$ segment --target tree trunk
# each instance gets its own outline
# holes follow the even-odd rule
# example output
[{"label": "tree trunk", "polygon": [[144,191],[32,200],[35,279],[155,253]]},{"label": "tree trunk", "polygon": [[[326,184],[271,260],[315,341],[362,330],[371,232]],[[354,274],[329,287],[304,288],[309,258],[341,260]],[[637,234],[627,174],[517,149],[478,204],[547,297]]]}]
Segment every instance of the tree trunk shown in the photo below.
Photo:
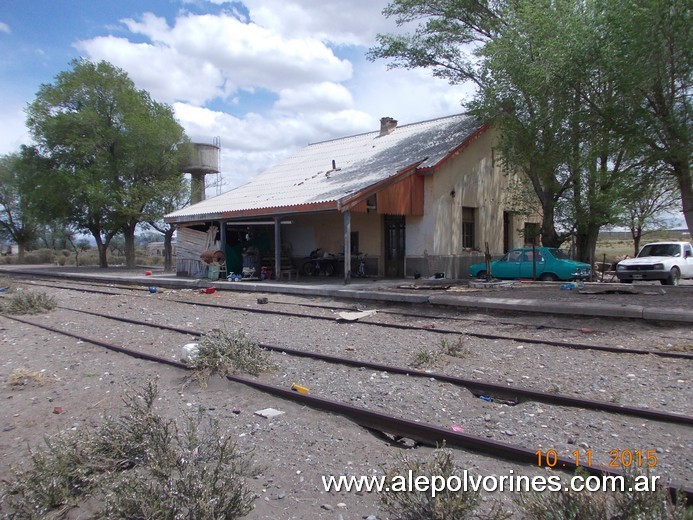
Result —
[{"label": "tree trunk", "polygon": [[552,200],[548,201],[544,201],[542,205],[541,241],[541,245],[548,247],[559,248],[562,242],[562,239],[556,231],[554,221],[555,205]]},{"label": "tree trunk", "polygon": [[576,232],[576,237],[577,261],[584,262],[593,265],[594,261],[596,248],[599,232],[599,226],[593,225],[588,225],[585,230]]},{"label": "tree trunk", "polygon": [[136,223],[123,226],[123,231],[125,243],[125,252],[126,268],[132,269],[136,267],[136,258],[135,235],[135,231]]},{"label": "tree trunk", "polygon": [[690,173],[690,166],[687,164],[674,165],[675,174],[678,181],[682,203],[682,209],[690,237],[693,236],[693,180]]},{"label": "tree trunk", "polygon": [[108,243],[104,243],[101,236],[100,232],[92,231],[92,235],[95,240],[98,252],[99,260],[99,264],[100,268],[108,268],[108,260],[107,255]]},{"label": "tree trunk", "polygon": [[631,235],[633,240],[634,250],[634,257],[636,257],[639,251],[639,245],[641,241],[642,235],[642,226],[638,225],[639,226],[631,226]]},{"label": "tree trunk", "polygon": [[24,263],[25,259],[26,247],[24,243],[22,242],[17,242],[18,250],[18,263]]},{"label": "tree trunk", "polygon": [[164,233],[164,272],[170,272],[173,270],[172,255],[172,237],[175,230],[175,226],[171,225],[169,229]]}]

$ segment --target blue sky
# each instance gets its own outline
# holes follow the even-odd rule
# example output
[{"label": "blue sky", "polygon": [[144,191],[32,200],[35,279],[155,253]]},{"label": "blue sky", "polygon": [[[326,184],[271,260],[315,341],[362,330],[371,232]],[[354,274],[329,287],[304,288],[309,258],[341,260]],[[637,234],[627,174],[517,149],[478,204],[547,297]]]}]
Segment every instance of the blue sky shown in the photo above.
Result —
[{"label": "blue sky", "polygon": [[80,0],[2,0],[0,12],[0,154],[10,153],[31,142],[24,124],[24,106],[32,101],[41,83],[51,83],[59,71],[69,70],[71,60],[79,57],[110,62],[126,71],[138,87],[149,91],[155,100],[171,104],[181,124],[193,141],[210,142],[218,136],[222,144],[223,191],[242,183],[305,144],[378,129],[380,117],[391,116],[403,124],[462,112],[461,101],[469,95],[469,87],[451,86],[426,71],[387,70],[386,62],[370,63],[363,57],[378,33],[397,31],[394,22],[381,16],[387,0],[246,0],[238,3],[221,0],[90,1]]}]

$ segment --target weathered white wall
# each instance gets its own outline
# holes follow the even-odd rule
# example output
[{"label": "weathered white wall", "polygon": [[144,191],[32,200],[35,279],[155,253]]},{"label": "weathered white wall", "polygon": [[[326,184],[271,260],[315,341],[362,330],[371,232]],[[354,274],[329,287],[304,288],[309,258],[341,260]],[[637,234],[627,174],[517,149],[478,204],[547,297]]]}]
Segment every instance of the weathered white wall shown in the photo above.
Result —
[{"label": "weathered white wall", "polygon": [[[475,208],[475,249],[482,252],[487,241],[492,254],[503,253],[503,227],[504,193],[507,186],[507,177],[498,164],[493,165],[492,148],[497,136],[495,130],[488,130],[458,155],[450,160],[439,170],[425,179],[425,215],[421,217],[407,217],[407,254],[414,256],[430,255],[445,256],[454,255],[469,256],[476,252],[462,248],[462,207]],[[514,247],[522,245],[522,238],[516,231],[525,225],[522,217],[511,215],[510,224],[510,245]],[[453,190],[456,196],[451,196]]]},{"label": "weathered white wall", "polygon": [[[487,241],[492,255],[499,255],[504,252],[503,215],[507,198],[508,177],[502,170],[498,159],[495,165],[492,148],[497,138],[497,131],[492,129],[484,133],[457,156],[451,159],[439,170],[425,179],[425,215],[421,217],[407,217],[406,224],[407,257],[406,271],[409,276],[417,272],[424,276],[430,276],[437,272],[443,272],[450,278],[467,277],[467,267],[471,264],[482,260],[482,252]],[[475,248],[462,248],[462,215],[463,207],[475,208]],[[510,213],[509,236],[510,247],[522,247],[524,238],[517,231],[523,229],[525,221],[538,221],[536,219]]]}]

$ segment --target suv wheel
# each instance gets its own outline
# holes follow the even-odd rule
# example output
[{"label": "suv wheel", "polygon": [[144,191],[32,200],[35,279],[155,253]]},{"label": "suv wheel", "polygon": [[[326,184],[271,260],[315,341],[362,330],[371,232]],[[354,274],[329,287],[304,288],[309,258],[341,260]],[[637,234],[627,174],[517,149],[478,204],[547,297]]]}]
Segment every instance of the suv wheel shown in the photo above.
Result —
[{"label": "suv wheel", "polygon": [[678,286],[679,285],[680,277],[680,272],[678,268],[677,267],[673,267],[670,272],[670,276],[666,280],[662,280],[661,283],[664,285]]}]

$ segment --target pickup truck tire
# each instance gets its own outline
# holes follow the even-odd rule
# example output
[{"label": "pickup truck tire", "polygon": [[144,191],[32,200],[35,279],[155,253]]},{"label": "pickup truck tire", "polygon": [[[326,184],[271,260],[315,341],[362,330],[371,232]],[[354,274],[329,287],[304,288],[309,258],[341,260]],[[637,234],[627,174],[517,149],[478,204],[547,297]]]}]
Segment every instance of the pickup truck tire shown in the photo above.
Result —
[{"label": "pickup truck tire", "polygon": [[680,278],[680,270],[676,267],[672,267],[669,278],[665,279],[660,282],[664,285],[678,286]]}]

